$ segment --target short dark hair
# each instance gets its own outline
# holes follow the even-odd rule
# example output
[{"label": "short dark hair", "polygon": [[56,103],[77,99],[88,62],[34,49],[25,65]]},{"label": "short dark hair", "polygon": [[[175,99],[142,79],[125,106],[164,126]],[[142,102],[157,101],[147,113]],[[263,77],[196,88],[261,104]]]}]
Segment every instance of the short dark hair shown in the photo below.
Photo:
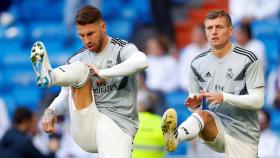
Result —
[{"label": "short dark hair", "polygon": [[18,107],[15,111],[13,115],[12,121],[13,125],[17,125],[22,123],[23,121],[30,120],[32,119],[33,113],[28,109],[24,107]]},{"label": "short dark hair", "polygon": [[226,20],[229,26],[232,26],[232,23],[230,15],[226,12],[222,10],[211,10],[211,12],[210,10],[206,16],[204,21],[211,19],[211,20],[215,19],[219,17],[225,17]]},{"label": "short dark hair", "polygon": [[98,8],[95,7],[90,5],[85,5],[85,6],[78,10],[77,14],[76,15],[75,20],[76,24],[83,25],[91,24],[99,21],[102,19],[102,15]]}]

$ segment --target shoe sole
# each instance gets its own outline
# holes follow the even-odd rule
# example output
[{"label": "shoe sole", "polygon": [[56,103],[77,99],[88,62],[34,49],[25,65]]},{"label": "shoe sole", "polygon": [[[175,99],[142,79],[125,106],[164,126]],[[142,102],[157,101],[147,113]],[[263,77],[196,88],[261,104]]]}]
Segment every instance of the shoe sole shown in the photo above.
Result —
[{"label": "shoe sole", "polygon": [[171,152],[176,150],[177,144],[175,144],[175,133],[177,126],[177,114],[175,110],[173,109],[169,109],[164,113],[162,121],[162,131],[164,135],[165,147],[167,151]]},{"label": "shoe sole", "polygon": [[42,73],[42,65],[43,59],[45,55],[46,50],[45,49],[44,44],[41,42],[35,42],[31,50],[31,57],[30,57],[32,65],[36,74],[37,78],[41,77]]},{"label": "shoe sole", "polygon": [[37,84],[39,87],[46,88],[48,85],[50,81],[49,80],[47,77],[49,69],[48,67],[50,67],[51,70],[51,67],[48,62],[47,52],[46,51],[45,47],[43,43],[39,41],[36,41],[31,49],[31,54],[30,59],[34,70],[37,78]]}]

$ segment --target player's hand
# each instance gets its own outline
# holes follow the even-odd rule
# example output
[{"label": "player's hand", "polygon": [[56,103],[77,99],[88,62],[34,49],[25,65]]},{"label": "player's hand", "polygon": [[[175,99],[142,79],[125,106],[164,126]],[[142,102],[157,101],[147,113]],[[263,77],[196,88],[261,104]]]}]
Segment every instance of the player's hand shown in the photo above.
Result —
[{"label": "player's hand", "polygon": [[43,115],[42,120],[42,126],[44,131],[48,133],[55,133],[56,131],[56,130],[55,126],[57,121],[57,117],[54,111],[50,109],[46,109]]},{"label": "player's hand", "polygon": [[106,85],[106,80],[100,77],[99,74],[100,70],[94,65],[87,65],[90,69],[93,76],[97,76],[97,77],[96,81],[95,81],[98,86],[102,86]]},{"label": "player's hand", "polygon": [[96,76],[94,75],[99,76],[99,74],[100,70],[94,65],[90,65],[86,64],[86,66],[88,66],[93,74],[93,76]]},{"label": "player's hand", "polygon": [[219,92],[202,92],[199,94],[207,99],[205,100],[211,103],[211,104],[218,105],[222,103],[223,103],[223,94]]},{"label": "player's hand", "polygon": [[202,96],[198,95],[193,95],[195,96],[189,97],[185,100],[185,105],[190,108],[194,109],[200,106],[202,101]]}]

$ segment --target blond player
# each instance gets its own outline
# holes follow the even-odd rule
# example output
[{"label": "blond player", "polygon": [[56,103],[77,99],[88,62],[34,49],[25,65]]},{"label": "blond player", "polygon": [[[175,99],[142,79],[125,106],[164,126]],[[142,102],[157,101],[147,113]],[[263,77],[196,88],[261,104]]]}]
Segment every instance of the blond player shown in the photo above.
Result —
[{"label": "blond player", "polygon": [[[176,112],[172,109],[167,110],[163,116],[162,129],[164,133],[166,150],[172,151],[176,150],[177,144],[182,141],[190,140],[197,136],[201,138],[204,143],[217,152],[224,152],[227,158],[256,158],[258,153],[259,129],[257,114],[257,110],[263,106],[264,98],[264,76],[261,62],[253,52],[244,49],[232,44],[230,40],[233,29],[230,17],[227,13],[221,10],[216,10],[208,12],[204,22],[207,39],[210,44],[211,49],[195,57],[191,63],[191,70],[189,76],[189,84],[188,88],[190,95],[184,103],[189,107],[193,114],[177,128],[177,119]],[[204,96],[208,104],[209,110],[201,110],[201,105]]]}]

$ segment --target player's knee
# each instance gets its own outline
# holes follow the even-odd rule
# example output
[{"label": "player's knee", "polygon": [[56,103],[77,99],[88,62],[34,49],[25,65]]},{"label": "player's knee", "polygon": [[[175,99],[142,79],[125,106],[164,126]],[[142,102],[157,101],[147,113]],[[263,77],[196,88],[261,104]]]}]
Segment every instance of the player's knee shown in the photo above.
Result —
[{"label": "player's knee", "polygon": [[201,110],[197,110],[196,112],[203,120],[205,124],[206,124],[215,120],[214,119],[213,117],[209,112]]},{"label": "player's knee", "polygon": [[80,110],[87,107],[93,103],[94,101],[94,97],[92,91],[92,83],[89,79],[83,87],[79,88],[75,88],[73,87],[71,88],[72,92],[72,98],[74,102],[74,106],[75,105],[77,110]]},{"label": "player's knee", "polygon": [[86,85],[82,85],[84,86],[78,88],[76,87],[71,87],[72,91],[73,94],[77,93],[81,93],[85,92],[89,94],[92,94],[88,92],[91,92],[93,87],[92,86],[92,81],[91,80],[87,80],[85,84]]},{"label": "player's knee", "polygon": [[[77,99],[85,98],[83,99],[88,98],[92,98],[92,82],[93,81],[90,80],[86,81],[85,85],[81,87],[77,88],[75,87],[71,87],[72,92],[73,96],[77,96],[78,97],[73,97]],[[79,97],[78,96],[81,96],[81,98]]]}]

